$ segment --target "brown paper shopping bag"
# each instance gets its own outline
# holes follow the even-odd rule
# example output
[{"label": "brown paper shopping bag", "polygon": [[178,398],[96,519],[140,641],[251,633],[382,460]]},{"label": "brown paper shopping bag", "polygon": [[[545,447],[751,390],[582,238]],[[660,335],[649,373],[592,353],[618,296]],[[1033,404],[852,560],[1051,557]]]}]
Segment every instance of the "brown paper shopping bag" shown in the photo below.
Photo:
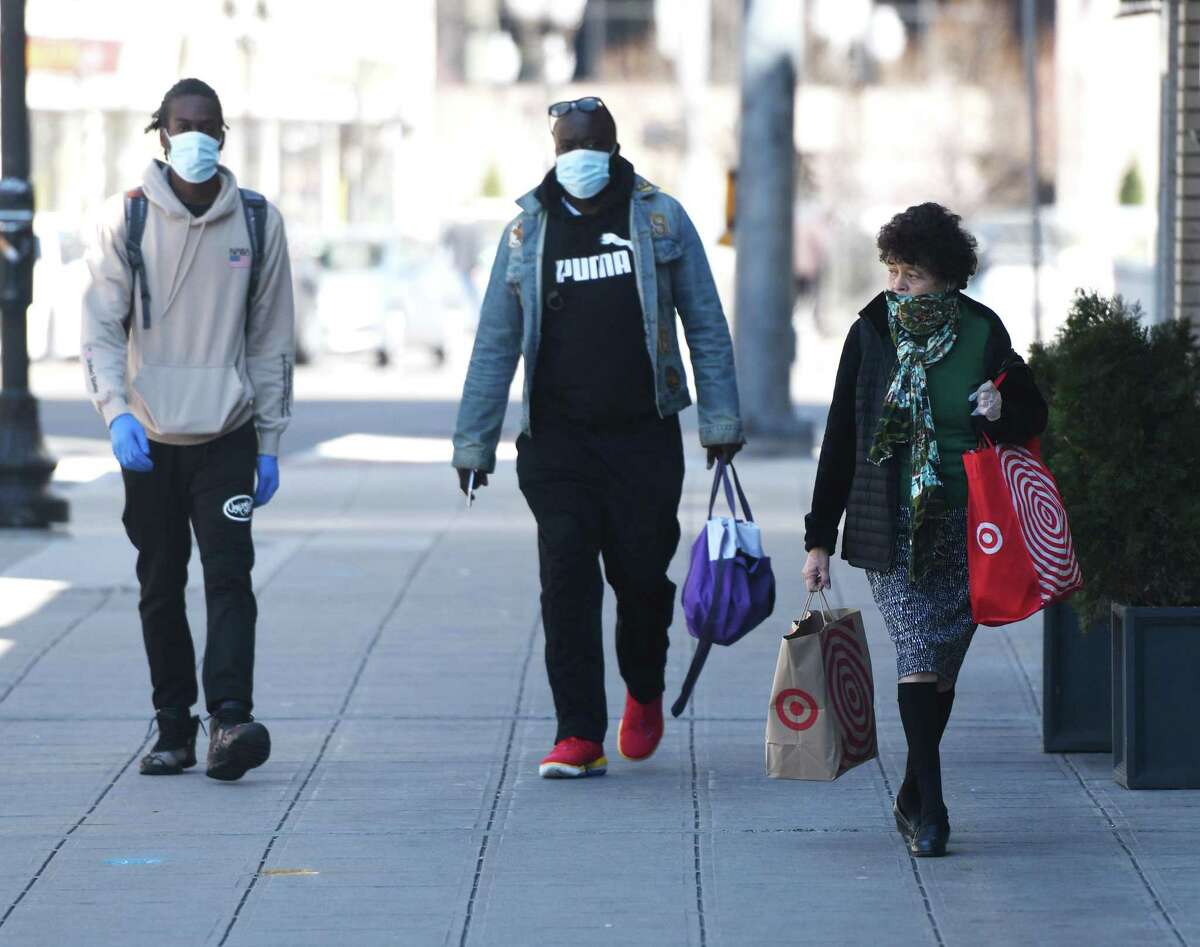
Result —
[{"label": "brown paper shopping bag", "polygon": [[766,769],[768,777],[819,780],[834,780],[850,769],[877,757],[877,748],[872,667],[861,614],[857,609],[831,609],[822,591],[823,612],[808,611],[813,596],[810,592],[803,618],[793,623],[793,631],[782,639],[768,711],[766,730]]}]

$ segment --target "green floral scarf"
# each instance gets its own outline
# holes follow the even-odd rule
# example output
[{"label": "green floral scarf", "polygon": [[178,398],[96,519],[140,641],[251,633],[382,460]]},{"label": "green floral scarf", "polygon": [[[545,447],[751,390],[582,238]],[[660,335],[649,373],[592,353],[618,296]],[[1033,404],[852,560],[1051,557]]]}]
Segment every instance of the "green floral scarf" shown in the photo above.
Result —
[{"label": "green floral scarf", "polygon": [[888,320],[891,336],[897,350],[898,364],[884,400],[882,412],[868,456],[870,462],[881,465],[895,454],[895,444],[911,444],[911,518],[909,579],[916,582],[926,574],[933,560],[940,523],[946,512],[943,484],[939,476],[940,459],[928,390],[926,370],[949,352],[956,341],[959,321],[959,298],[956,292],[902,296],[887,291]]}]

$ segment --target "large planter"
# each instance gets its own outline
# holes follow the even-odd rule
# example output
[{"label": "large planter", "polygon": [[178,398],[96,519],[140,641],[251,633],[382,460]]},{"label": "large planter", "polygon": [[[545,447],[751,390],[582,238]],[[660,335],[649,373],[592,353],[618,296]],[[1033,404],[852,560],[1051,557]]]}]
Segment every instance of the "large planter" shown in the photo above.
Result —
[{"label": "large planter", "polygon": [[1112,637],[1106,621],[1100,620],[1082,630],[1076,611],[1066,602],[1046,607],[1043,618],[1043,746],[1046,753],[1110,752],[1112,748]]},{"label": "large planter", "polygon": [[1174,788],[1200,788],[1200,660],[1200,608],[1149,608],[1114,605],[1112,610],[1113,674],[1113,751],[1115,780],[1127,789]]}]

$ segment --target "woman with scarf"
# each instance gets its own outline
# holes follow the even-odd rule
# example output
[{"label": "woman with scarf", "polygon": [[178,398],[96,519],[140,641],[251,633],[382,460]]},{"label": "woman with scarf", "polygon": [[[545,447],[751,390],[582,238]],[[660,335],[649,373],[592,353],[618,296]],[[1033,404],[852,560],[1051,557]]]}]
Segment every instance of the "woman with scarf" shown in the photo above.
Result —
[{"label": "woman with scarf", "polygon": [[888,286],[861,311],[844,344],[820,455],[811,510],[806,519],[806,585],[810,591],[830,587],[830,563],[843,513],[842,555],[851,565],[865,569],[872,593],[897,652],[898,706],[908,745],[906,773],[894,805],[896,824],[914,856],[944,856],[951,828],[942,792],[939,745],[953,706],[956,679],[975,630],[969,600],[967,566],[967,487],[962,454],[976,447],[983,433],[994,441],[1022,443],[1044,430],[1047,406],[997,314],[960,292],[977,269],[976,240],[960,226],[961,218],[940,205],[926,202],[897,215],[879,231],[877,243]]}]

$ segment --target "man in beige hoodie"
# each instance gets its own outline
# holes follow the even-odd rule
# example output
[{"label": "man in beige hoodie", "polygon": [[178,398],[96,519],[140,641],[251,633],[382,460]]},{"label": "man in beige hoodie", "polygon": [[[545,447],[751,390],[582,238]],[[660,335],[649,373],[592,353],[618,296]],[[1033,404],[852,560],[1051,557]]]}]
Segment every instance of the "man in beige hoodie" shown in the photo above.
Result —
[{"label": "man in beige hoodie", "polygon": [[207,707],[212,717],[207,776],[232,781],[268,759],[271,741],[265,727],[251,718],[256,606],[251,580],[254,550],[251,532],[252,509],[266,504],[279,486],[277,447],[290,416],[294,343],[293,298],[286,238],[279,211],[253,192],[240,190],[232,173],[217,164],[226,129],[217,93],[198,79],[184,79],[169,90],[147,130],[157,130],[166,160],[149,164],[140,187],[108,202],[88,261],[91,277],[84,304],[82,357],[88,393],[108,425],[125,484],[124,526],[137,552],[141,618],[160,738],[140,763],[143,775],[177,774],[196,763],[195,746],[199,718],[190,712],[198,697],[193,644],[185,612],[185,591],[193,528],[203,564],[208,620],[203,679]]}]

